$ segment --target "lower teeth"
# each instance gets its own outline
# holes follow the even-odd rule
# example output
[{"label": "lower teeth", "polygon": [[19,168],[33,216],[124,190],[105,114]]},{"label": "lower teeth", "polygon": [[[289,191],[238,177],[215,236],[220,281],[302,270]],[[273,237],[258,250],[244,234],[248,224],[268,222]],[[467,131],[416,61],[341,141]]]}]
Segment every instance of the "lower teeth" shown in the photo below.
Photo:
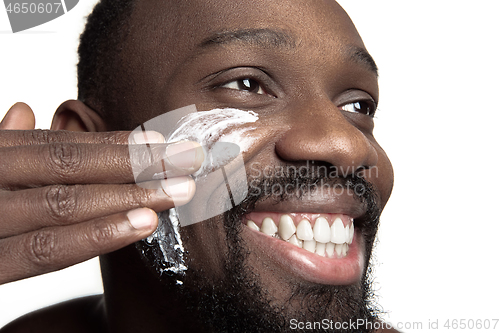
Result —
[{"label": "lower teeth", "polygon": [[[346,243],[340,244],[330,243],[322,243],[314,241],[301,241],[297,239],[294,234],[291,239],[287,241],[287,242],[296,246],[304,249],[310,252],[324,257],[333,258],[342,258],[346,257],[350,246]],[[279,236],[276,235],[275,238],[282,240]]]},{"label": "lower teeth", "polygon": [[[271,235],[267,234],[263,232],[265,234],[272,237],[289,243],[306,250],[310,252],[324,257],[333,258],[342,258],[346,257],[349,249],[349,244],[345,243],[341,244],[336,244],[331,242],[325,243],[321,243],[314,240],[308,241],[303,241],[297,238],[294,233],[289,240],[285,240],[280,237],[277,232]],[[257,227],[254,222],[250,221],[247,224],[251,229],[258,230],[254,227]],[[251,227],[249,223],[253,224]]]}]

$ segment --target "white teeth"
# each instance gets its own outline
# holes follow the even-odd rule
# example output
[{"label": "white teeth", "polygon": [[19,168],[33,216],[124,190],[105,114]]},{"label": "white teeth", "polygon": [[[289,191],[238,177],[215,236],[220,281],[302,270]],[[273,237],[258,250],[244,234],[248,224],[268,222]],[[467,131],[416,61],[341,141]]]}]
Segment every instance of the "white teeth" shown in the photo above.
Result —
[{"label": "white teeth", "polygon": [[310,240],[312,241],[304,241],[303,244],[303,249],[304,249],[312,253],[314,253],[316,249],[316,241],[314,240]]},{"label": "white teeth", "polygon": [[316,254],[320,255],[321,256],[325,256],[326,244],[324,243],[319,243],[319,241],[316,245]]},{"label": "white teeth", "polygon": [[292,218],[288,215],[282,215],[280,219],[279,226],[279,236],[284,240],[289,240],[292,235],[294,235],[296,231],[296,228]]},{"label": "white teeth", "polygon": [[354,225],[352,222],[349,229],[349,241],[348,243],[349,245],[352,244],[354,235]]},{"label": "white teeth", "polygon": [[310,222],[306,219],[302,219],[298,225],[296,233],[298,238],[302,240],[307,241],[313,240],[314,236],[314,235]]},{"label": "white teeth", "polygon": [[335,244],[335,251],[338,257],[340,257],[342,253],[343,245],[344,244]]},{"label": "white teeth", "polygon": [[328,256],[329,257],[333,257],[334,252],[335,248],[335,244],[330,242],[326,244],[326,253]]},{"label": "white teeth", "polygon": [[340,216],[335,219],[331,227],[327,219],[321,216],[316,219],[314,228],[312,228],[308,219],[302,219],[296,228],[293,218],[288,214],[284,214],[280,216],[278,228],[272,217],[265,217],[260,228],[253,220],[247,220],[247,226],[252,229],[285,241],[300,248],[324,257],[335,258],[342,258],[346,257],[349,250],[349,246],[353,241],[355,229],[352,218],[348,226],[345,227]]},{"label": "white teeth", "polygon": [[297,239],[296,235],[293,235],[288,241],[289,243],[297,246],[298,247],[302,248],[302,244],[304,243],[298,239]]},{"label": "white teeth", "polygon": [[348,239],[345,237],[346,233],[344,229],[344,225],[340,217],[337,217],[334,222],[331,228],[331,242],[337,244],[341,244],[345,243]]},{"label": "white teeth", "polygon": [[252,229],[258,231],[260,231],[260,229],[253,221],[249,220],[247,223],[247,226]]},{"label": "white teeth", "polygon": [[315,222],[315,225],[313,229],[314,233],[314,238],[317,242],[326,243],[330,242],[330,227],[327,220],[326,219],[322,217],[318,217]]},{"label": "white teeth", "polygon": [[267,217],[267,218],[264,219],[262,224],[261,231],[262,232],[270,236],[271,236],[275,235],[278,230],[278,229],[272,218]]}]

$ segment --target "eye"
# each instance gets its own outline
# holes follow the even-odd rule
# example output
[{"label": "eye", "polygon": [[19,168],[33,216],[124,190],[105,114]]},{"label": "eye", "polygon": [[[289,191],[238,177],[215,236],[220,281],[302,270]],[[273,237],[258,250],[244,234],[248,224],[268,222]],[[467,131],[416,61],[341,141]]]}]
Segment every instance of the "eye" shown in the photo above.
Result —
[{"label": "eye", "polygon": [[259,94],[263,95],[268,93],[263,89],[261,85],[258,81],[249,78],[245,78],[243,79],[235,80],[222,85],[219,87],[237,90],[250,92],[251,93]]},{"label": "eye", "polygon": [[349,103],[342,106],[339,108],[344,111],[356,113],[360,113],[372,117],[375,115],[376,108],[375,103],[366,101],[356,101],[358,102]]}]

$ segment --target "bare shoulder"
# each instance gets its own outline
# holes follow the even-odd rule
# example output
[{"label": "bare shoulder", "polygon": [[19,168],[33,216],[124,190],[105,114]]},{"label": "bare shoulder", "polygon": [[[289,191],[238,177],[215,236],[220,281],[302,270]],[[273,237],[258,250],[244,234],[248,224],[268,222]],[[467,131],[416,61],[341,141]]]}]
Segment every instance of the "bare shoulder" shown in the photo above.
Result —
[{"label": "bare shoulder", "polygon": [[72,300],[41,309],[25,315],[19,318],[0,329],[0,333],[48,332],[55,333],[63,332],[82,333],[92,332],[98,333],[102,333],[106,332],[104,322],[104,304],[102,295],[96,295]]}]

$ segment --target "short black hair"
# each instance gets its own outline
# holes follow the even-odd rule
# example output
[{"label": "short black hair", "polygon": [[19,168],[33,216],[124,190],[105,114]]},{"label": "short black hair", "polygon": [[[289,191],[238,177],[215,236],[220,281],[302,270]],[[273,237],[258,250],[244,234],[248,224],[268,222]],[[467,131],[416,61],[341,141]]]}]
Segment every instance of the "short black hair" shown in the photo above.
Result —
[{"label": "short black hair", "polygon": [[81,35],[78,49],[79,61],[77,66],[78,84],[78,99],[88,105],[104,118],[107,117],[103,110],[113,109],[114,101],[119,98],[116,94],[113,84],[120,79],[120,65],[119,56],[122,50],[124,40],[128,34],[130,17],[133,11],[135,0],[101,0],[94,8],[92,12],[88,17],[84,31]]}]

